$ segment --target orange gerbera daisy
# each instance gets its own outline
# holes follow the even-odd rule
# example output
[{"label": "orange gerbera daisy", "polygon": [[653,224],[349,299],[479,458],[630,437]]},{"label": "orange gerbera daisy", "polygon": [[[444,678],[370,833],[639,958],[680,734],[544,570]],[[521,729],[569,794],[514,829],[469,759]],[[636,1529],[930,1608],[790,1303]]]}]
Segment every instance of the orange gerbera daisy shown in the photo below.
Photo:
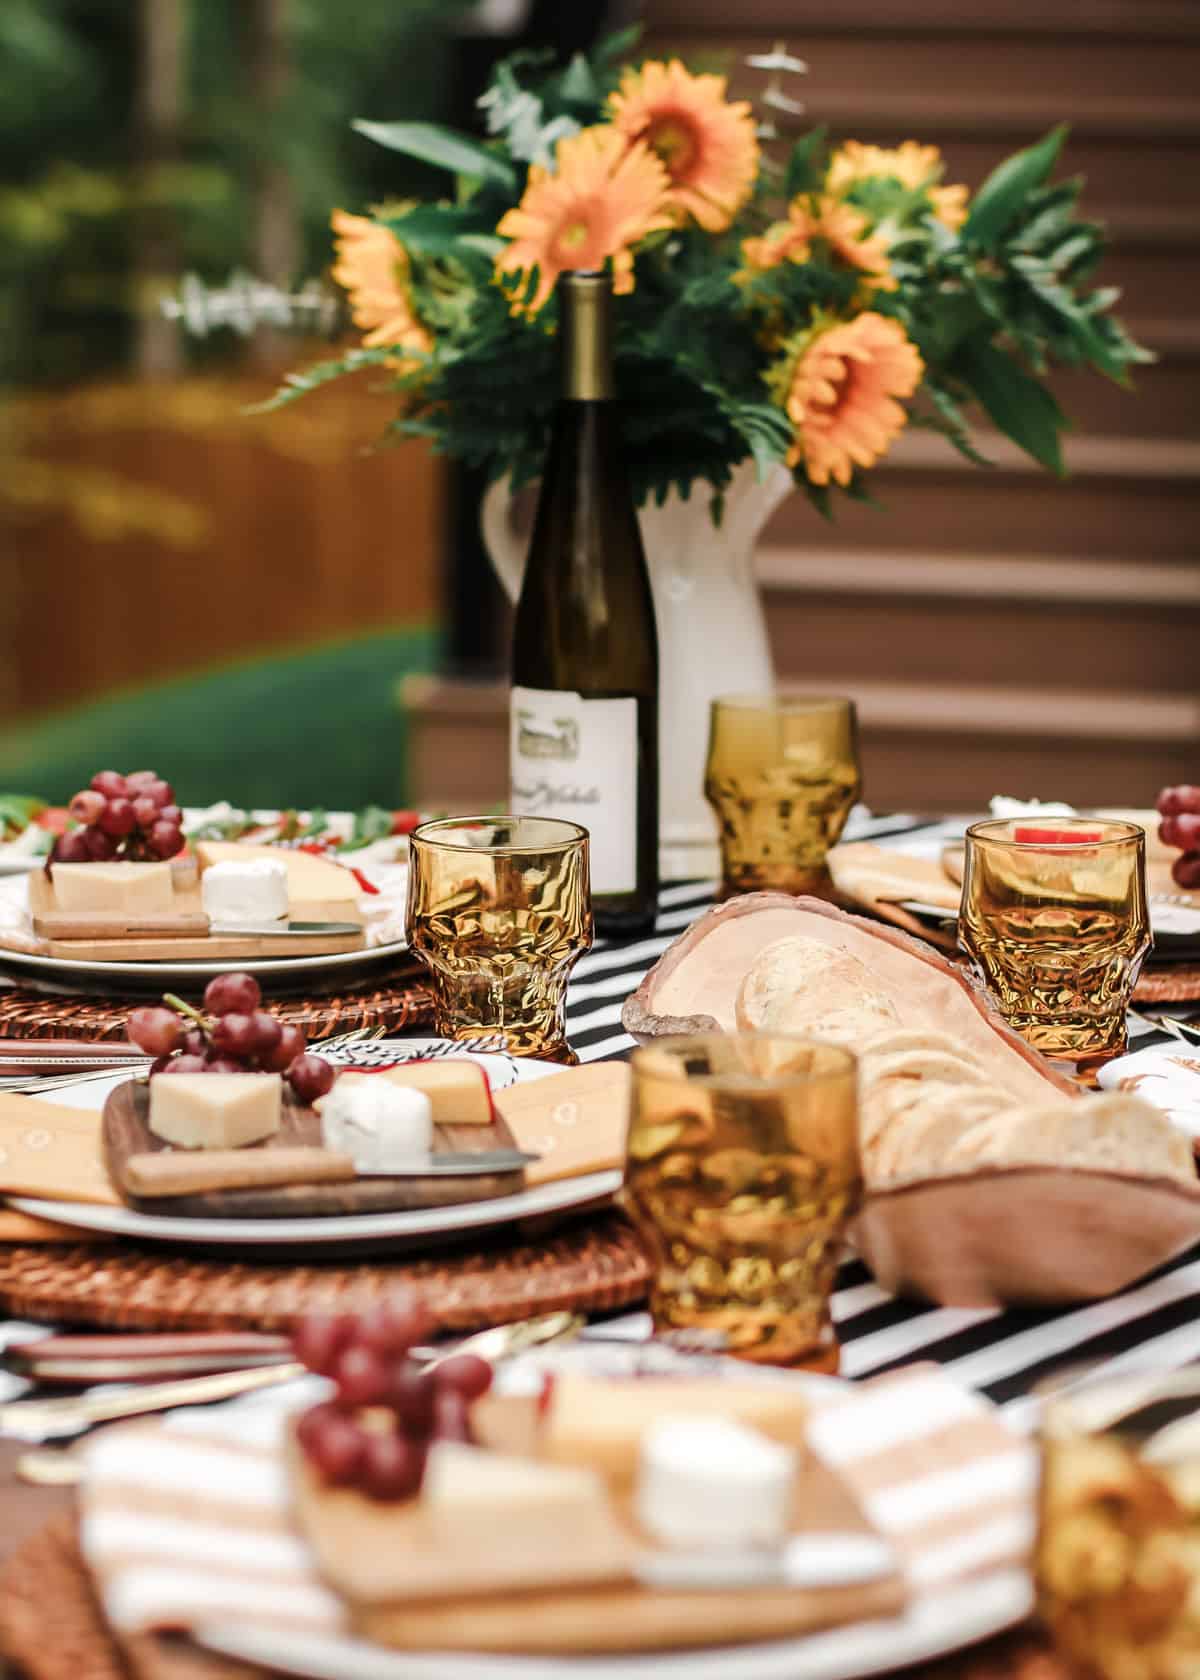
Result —
[{"label": "orange gerbera daisy", "polygon": [[908,421],[900,400],[913,396],[924,372],[922,358],[898,322],[870,311],[851,321],[827,328],[808,341],[797,356],[784,395],[785,408],[796,429],[796,438],[788,457],[789,466],[802,461],[808,478],[824,486],[832,479],[843,487],[849,484],[855,468],[870,468],[887,450]]},{"label": "orange gerbera daisy", "polygon": [[332,276],[349,294],[353,319],[357,326],[370,329],[363,341],[367,347],[395,345],[408,350],[427,353],[433,348],[433,339],[416,314],[412,304],[409,256],[404,246],[388,228],[370,219],[335,209],[331,218],[338,258]]},{"label": "orange gerbera daisy", "polygon": [[538,285],[531,300],[513,306],[536,314],[550,295],[560,272],[569,270],[602,269],[607,258],[612,258],[615,291],[628,292],[634,287],[632,246],[650,232],[672,225],[663,207],[668,181],[663,166],[644,144],[629,145],[627,138],[609,125],[591,127],[558,141],[555,172],[532,164],[522,200],[499,221],[497,232],[512,242],[496,263],[500,271],[538,270]]},{"label": "orange gerbera daisy", "polygon": [[743,258],[751,268],[764,269],[774,267],[785,261],[803,263],[810,258],[813,240],[824,240],[838,259],[849,266],[860,269],[876,289],[895,290],[896,281],[889,271],[886,240],[878,235],[867,236],[868,218],[856,208],[827,197],[820,198],[814,206],[811,200],[801,194],[789,204],[787,221],[772,224],[763,236],[742,241]]},{"label": "orange gerbera daisy", "polygon": [[953,231],[966,219],[968,190],[965,185],[939,186],[945,168],[939,148],[909,140],[893,150],[854,141],[847,141],[831,158],[826,180],[826,191],[842,196],[857,182],[874,178],[893,178],[910,190],[927,189],[935,217]]},{"label": "orange gerbera daisy", "polygon": [[677,59],[666,64],[654,61],[624,71],[619,89],[608,99],[615,127],[631,141],[643,140],[663,163],[670,178],[669,202],[676,212],[690,215],[709,232],[725,230],[752,190],[758,166],[759,150],[751,107],[747,102],[730,103],[725,98],[727,78],[711,74],[694,75]]}]

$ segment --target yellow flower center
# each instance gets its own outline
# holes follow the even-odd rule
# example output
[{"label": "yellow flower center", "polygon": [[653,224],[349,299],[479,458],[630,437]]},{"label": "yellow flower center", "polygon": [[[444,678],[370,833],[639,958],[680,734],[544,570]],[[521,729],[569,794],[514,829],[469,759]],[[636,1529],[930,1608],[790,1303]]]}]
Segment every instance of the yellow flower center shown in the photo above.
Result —
[{"label": "yellow flower center", "polygon": [[686,172],[694,160],[698,149],[694,128],[676,118],[669,117],[650,125],[646,136],[648,143],[664,163],[672,177],[677,178]]},{"label": "yellow flower center", "polygon": [[576,252],[587,242],[590,230],[587,223],[579,218],[564,225],[559,234],[557,242],[560,248],[569,253]]}]

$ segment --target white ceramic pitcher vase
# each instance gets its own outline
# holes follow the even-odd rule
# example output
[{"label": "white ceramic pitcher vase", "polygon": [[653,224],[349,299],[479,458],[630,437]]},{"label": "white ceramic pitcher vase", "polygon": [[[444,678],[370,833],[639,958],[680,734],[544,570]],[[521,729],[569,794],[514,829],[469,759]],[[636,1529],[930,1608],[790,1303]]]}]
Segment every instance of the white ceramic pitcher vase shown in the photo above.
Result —
[{"label": "white ceramic pitcher vase", "polygon": [[[766,522],[793,487],[790,474],[780,466],[760,483],[752,461],[739,467],[727,491],[721,526],[713,526],[708,489],[697,485],[686,501],[673,491],[662,505],[645,504],[639,515],[656,608],[660,656],[660,830],[664,880],[719,873],[715,818],[703,794],[710,702],[726,693],[771,691],[774,675],[753,561],[755,545]],[[504,479],[489,487],[480,510],[483,534],[493,565],[510,599],[517,601],[528,545],[512,528],[510,487]]]}]

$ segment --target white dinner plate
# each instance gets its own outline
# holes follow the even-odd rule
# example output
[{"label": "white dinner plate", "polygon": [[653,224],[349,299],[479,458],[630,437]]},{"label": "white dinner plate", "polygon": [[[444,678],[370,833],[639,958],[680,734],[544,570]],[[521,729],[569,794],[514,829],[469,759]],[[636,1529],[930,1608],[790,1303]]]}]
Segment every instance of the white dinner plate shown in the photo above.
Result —
[{"label": "white dinner plate", "polygon": [[342,973],[349,979],[356,971],[367,970],[407,951],[407,941],[399,940],[352,951],[319,955],[158,962],[66,959],[0,948],[0,971],[31,975],[78,988],[83,981],[111,986],[126,986],[136,982],[139,991],[145,982],[152,982],[155,990],[169,990],[236,969],[259,977],[310,978],[320,975]]},{"label": "white dinner plate", "polygon": [[1024,1571],[1007,1570],[918,1597],[901,1616],[858,1623],[802,1638],[733,1646],[619,1656],[531,1656],[458,1653],[425,1654],[396,1651],[350,1639],[243,1624],[202,1627],[194,1635],[200,1643],[224,1656],[315,1680],[573,1680],[742,1680],[858,1680],[946,1655],[1020,1622],[1032,1611],[1032,1581]]},{"label": "white dinner plate", "polygon": [[[88,1230],[174,1244],[285,1248],[298,1246],[397,1243],[455,1234],[575,1208],[612,1196],[621,1186],[622,1172],[614,1168],[533,1188],[491,1200],[430,1209],[319,1217],[262,1219],[188,1218],[151,1215],[123,1206],[70,1204],[32,1197],[9,1197],[10,1207],[53,1221],[69,1217],[70,1224]],[[445,1040],[406,1039],[351,1046],[337,1058],[339,1065],[370,1066],[446,1053]],[[470,1058],[483,1066],[496,1090],[563,1072],[558,1064],[480,1053]],[[109,1093],[127,1076],[120,1075],[46,1093],[37,1100],[102,1110]]]}]

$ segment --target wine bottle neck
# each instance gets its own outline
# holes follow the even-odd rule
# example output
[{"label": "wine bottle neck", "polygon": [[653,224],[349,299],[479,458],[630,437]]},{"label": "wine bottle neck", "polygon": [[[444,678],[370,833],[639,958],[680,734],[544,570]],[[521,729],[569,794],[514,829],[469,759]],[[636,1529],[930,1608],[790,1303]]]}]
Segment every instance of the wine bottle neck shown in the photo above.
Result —
[{"label": "wine bottle neck", "polygon": [[612,348],[612,283],[607,274],[581,271],[564,273],[560,281],[560,293],[563,369],[562,396],[569,401],[608,401],[615,396]]}]

